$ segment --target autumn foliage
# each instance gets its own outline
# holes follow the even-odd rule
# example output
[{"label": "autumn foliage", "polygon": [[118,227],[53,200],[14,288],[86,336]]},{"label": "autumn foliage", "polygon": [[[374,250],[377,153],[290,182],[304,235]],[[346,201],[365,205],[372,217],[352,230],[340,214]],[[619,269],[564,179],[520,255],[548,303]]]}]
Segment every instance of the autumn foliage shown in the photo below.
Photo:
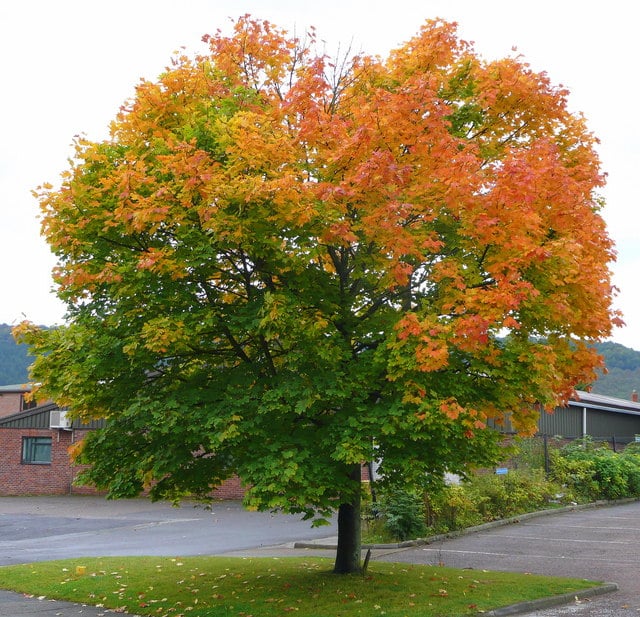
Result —
[{"label": "autumn foliage", "polygon": [[362,55],[333,59],[317,53],[313,32],[301,41],[266,22],[244,17],[235,22],[232,34],[205,36],[210,52],[200,57],[179,56],[157,81],[143,81],[113,122],[110,140],[96,143],[78,138],[74,159],[60,186],[39,189],[45,235],[60,261],[55,273],[58,295],[68,304],[68,327],[39,333],[25,323],[19,333],[41,353],[33,372],[47,394],[83,417],[107,417],[109,427],[89,438],[83,454],[94,466],[91,478],[117,495],[134,494],[150,482],[156,496],[206,492],[219,480],[237,472],[250,488],[247,499],[252,506],[322,514],[356,499],[355,465],[378,458],[386,482],[436,482],[445,470],[461,472],[494,457],[494,433],[486,426],[507,416],[525,434],[535,430],[538,403],[549,409],[567,399],[577,382],[591,382],[598,358],[589,345],[608,334],[616,320],[608,264],[615,254],[599,211],[603,176],[586,120],[567,111],[567,93],[516,57],[486,62],[457,37],[455,24],[428,21],[414,38],[384,59]]}]

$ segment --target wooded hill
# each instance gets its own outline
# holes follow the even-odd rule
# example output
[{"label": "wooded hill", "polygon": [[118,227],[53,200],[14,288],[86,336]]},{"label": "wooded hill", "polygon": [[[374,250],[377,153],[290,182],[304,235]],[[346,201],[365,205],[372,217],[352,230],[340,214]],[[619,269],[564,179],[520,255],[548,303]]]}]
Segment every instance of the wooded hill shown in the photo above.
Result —
[{"label": "wooded hill", "polygon": [[28,350],[26,346],[16,344],[11,333],[12,326],[4,324],[0,324],[0,386],[5,385],[21,384],[28,381],[28,368],[34,359],[28,355]]},{"label": "wooded hill", "polygon": [[599,379],[592,385],[592,391],[595,393],[629,399],[634,389],[640,392],[640,352],[617,343],[605,342],[596,346],[600,354],[604,357],[607,371],[604,375],[600,375]]},{"label": "wooded hill", "polygon": [[[604,356],[607,369],[607,373],[601,376],[592,386],[592,391],[596,393],[629,399],[634,389],[640,391],[640,352],[617,343],[605,342],[597,345],[597,350]],[[26,346],[16,344],[11,334],[11,326],[4,324],[0,324],[0,385],[19,384],[28,381],[28,368],[33,360],[28,354]]]}]

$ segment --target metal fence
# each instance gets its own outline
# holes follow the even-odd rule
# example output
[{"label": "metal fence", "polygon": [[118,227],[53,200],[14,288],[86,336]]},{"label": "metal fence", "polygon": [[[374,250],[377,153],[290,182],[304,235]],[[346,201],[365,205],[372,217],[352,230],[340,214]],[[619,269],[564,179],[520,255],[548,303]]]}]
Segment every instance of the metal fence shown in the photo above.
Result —
[{"label": "metal fence", "polygon": [[570,443],[580,440],[587,440],[594,445],[605,445],[614,452],[620,452],[631,443],[640,443],[640,435],[591,435],[585,436],[581,435],[565,436],[541,434],[527,438],[520,438],[513,434],[508,434],[505,441],[506,445],[513,444],[517,445],[517,453],[504,464],[514,469],[523,468],[543,468],[547,474],[551,469],[551,450],[560,449]]}]

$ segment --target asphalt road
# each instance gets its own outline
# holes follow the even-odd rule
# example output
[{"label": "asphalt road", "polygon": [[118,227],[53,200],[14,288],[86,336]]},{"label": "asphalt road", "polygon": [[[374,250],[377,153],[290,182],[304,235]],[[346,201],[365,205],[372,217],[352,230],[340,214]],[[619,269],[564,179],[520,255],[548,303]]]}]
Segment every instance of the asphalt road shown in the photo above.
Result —
[{"label": "asphalt road", "polygon": [[[145,500],[108,502],[96,497],[52,497],[0,498],[0,565],[82,556],[135,555],[162,555],[179,556],[209,554],[279,556],[304,553],[299,549],[292,549],[293,541],[310,541],[336,535],[335,526],[314,529],[298,517],[247,512],[236,502],[218,503],[211,512],[188,504],[176,509],[167,504],[153,504]],[[524,572],[577,577],[618,584],[619,591],[578,603],[529,613],[530,617],[627,617],[640,615],[640,501],[622,505],[584,509],[527,519],[521,522],[408,549],[375,551],[372,559],[427,564],[445,564],[453,567]],[[333,557],[333,551],[307,550],[312,553]]]},{"label": "asphalt road", "polygon": [[332,527],[313,528],[299,517],[246,511],[238,502],[221,502],[209,510],[189,503],[178,508],[165,503],[153,503],[144,499],[108,501],[98,497],[66,496],[62,497],[0,497],[0,565],[6,565],[83,556],[150,555],[174,556],[224,554],[228,552],[277,544],[303,539],[309,540],[330,535],[334,532]]},{"label": "asphalt road", "polygon": [[538,617],[574,616],[579,617],[627,617],[640,615],[640,501],[622,505],[583,509],[524,520],[517,524],[504,526],[395,553],[383,555],[378,559],[426,564],[443,564],[451,567],[534,573],[582,578],[619,584],[619,591],[583,602],[529,613]]}]

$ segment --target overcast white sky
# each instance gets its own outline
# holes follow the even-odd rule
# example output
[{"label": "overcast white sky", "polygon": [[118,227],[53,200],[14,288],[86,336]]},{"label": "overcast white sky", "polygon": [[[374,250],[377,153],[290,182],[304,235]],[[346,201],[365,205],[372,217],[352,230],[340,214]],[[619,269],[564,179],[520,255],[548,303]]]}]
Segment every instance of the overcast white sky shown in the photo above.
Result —
[{"label": "overcast white sky", "polygon": [[92,140],[107,137],[107,126],[141,77],[154,79],[168,64],[173,52],[183,46],[189,51],[201,51],[201,35],[228,28],[229,19],[247,13],[300,33],[312,24],[333,50],[339,43],[383,55],[415,34],[424,20],[437,17],[458,22],[460,36],[475,43],[476,50],[489,59],[509,56],[514,45],[535,70],[546,70],[554,83],[566,85],[571,91],[570,107],[585,114],[591,129],[601,140],[600,154],[608,179],[604,216],[619,253],[618,262],[613,267],[615,284],[621,289],[616,306],[624,311],[626,327],[616,330],[613,340],[640,351],[640,291],[637,280],[640,272],[640,213],[637,206],[640,171],[640,124],[636,107],[640,94],[638,67],[640,47],[633,1],[617,0],[601,3],[567,0],[515,2],[511,0],[323,0],[314,3],[297,0],[109,0],[8,0],[0,5],[0,132],[0,323],[16,323],[25,317],[39,324],[62,323],[64,309],[52,293],[50,271],[55,262],[39,232],[38,207],[30,192],[43,181],[57,182],[61,171],[66,167],[73,135],[85,132]]}]

